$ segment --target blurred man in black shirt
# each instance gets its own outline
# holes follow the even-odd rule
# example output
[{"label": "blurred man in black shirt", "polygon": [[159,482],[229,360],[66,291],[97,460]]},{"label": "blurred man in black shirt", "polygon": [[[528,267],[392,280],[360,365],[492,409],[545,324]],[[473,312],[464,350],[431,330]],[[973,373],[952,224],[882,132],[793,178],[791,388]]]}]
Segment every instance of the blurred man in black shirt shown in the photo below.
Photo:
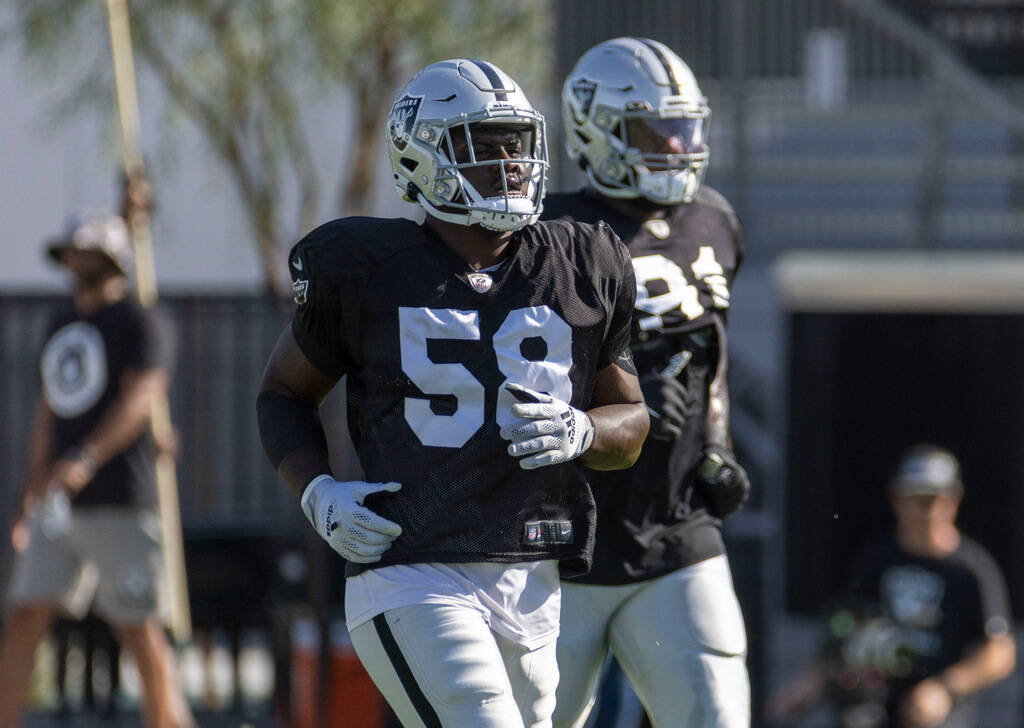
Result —
[{"label": "blurred man in black shirt", "polygon": [[792,715],[827,694],[840,709],[840,725],[860,725],[901,728],[962,728],[978,725],[975,696],[985,688],[1009,676],[1015,665],[1015,644],[1010,629],[1012,623],[1005,581],[989,552],[959,531],[954,523],[963,493],[959,464],[950,452],[931,445],[917,445],[905,453],[890,484],[890,502],[897,521],[894,538],[872,543],[856,565],[844,603],[847,628],[841,630],[831,655],[823,656],[771,702],[770,712],[777,720]]},{"label": "blurred man in black shirt", "polygon": [[40,360],[43,395],[36,409],[29,450],[26,484],[11,536],[18,554],[8,594],[0,672],[0,727],[13,728],[21,711],[37,646],[59,613],[82,619],[91,607],[112,626],[120,643],[135,659],[142,683],[147,727],[170,728],[193,723],[173,673],[172,654],[160,619],[166,602],[157,507],[155,464],[157,448],[148,426],[153,400],[165,395],[168,380],[153,319],[130,295],[127,279],[132,254],[127,226],[120,216],[89,212],[73,217],[64,236],[48,244],[48,255],[72,274],[73,296],[59,305],[50,322]]}]

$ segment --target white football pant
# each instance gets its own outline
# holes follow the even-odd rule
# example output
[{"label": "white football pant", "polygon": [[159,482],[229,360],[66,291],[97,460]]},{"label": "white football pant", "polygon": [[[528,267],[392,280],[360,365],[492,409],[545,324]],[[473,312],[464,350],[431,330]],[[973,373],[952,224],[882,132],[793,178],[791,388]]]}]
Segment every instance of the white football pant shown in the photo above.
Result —
[{"label": "white football pant", "polygon": [[391,609],[352,630],[351,638],[359,658],[405,728],[550,728],[558,677],[554,640],[532,651],[491,631],[479,610],[439,604],[425,604]]},{"label": "white football pant", "polygon": [[560,636],[557,642],[557,657],[561,672],[553,723],[556,728],[582,728],[594,704],[603,662],[610,647],[656,728],[748,728],[750,724],[749,680],[745,664],[746,650],[745,629],[726,556],[720,555],[646,582],[615,586],[588,585],[562,581]]}]

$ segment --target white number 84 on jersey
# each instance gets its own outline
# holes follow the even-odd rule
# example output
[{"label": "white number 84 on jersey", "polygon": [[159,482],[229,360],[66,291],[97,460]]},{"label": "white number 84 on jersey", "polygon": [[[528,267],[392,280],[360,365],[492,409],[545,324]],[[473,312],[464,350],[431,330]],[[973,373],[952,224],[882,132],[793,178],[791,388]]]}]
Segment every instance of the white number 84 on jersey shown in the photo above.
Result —
[{"label": "white number 84 on jersey", "polygon": [[[687,280],[684,270],[673,261],[659,254],[636,257],[632,259],[637,287],[636,310],[649,315],[640,317],[638,322],[640,329],[645,331],[663,327],[662,315],[680,309],[690,322],[705,313],[705,307],[700,303],[698,287]],[[716,260],[714,248],[701,245],[698,256],[690,266],[695,280],[704,282],[708,286],[715,308],[727,309],[730,304],[728,282],[721,264]],[[655,280],[664,282],[667,288],[666,292],[652,296],[647,285]]]}]

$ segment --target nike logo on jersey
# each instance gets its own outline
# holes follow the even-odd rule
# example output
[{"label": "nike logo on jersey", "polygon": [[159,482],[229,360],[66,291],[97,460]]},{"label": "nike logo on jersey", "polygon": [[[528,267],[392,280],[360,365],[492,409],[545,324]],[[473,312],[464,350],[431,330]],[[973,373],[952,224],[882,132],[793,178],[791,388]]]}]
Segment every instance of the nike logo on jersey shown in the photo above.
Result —
[{"label": "nike logo on jersey", "polygon": [[523,544],[529,546],[546,546],[573,543],[573,525],[571,521],[565,520],[542,520],[538,521],[530,521],[524,524]]},{"label": "nike logo on jersey", "polygon": [[303,263],[300,257],[297,256],[293,258],[291,262],[296,271],[303,271]]}]

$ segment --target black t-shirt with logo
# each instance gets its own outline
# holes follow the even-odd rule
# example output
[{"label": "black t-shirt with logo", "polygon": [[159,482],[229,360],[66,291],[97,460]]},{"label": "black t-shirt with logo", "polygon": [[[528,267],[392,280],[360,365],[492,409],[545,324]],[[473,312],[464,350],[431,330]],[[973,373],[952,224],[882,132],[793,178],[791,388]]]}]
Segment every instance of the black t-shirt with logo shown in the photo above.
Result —
[{"label": "black t-shirt with logo", "polygon": [[[895,629],[890,650],[903,658],[898,674],[888,681],[888,710],[892,720],[897,721],[899,700],[920,680],[937,674],[962,659],[988,637],[1007,633],[1012,623],[1007,587],[998,565],[984,547],[963,536],[959,547],[946,558],[929,558],[908,553],[891,537],[871,544],[853,569],[849,592],[850,602],[877,605],[882,615]],[[963,725],[974,705],[961,706],[944,726]]]},{"label": "black t-shirt with logo", "polygon": [[657,376],[679,351],[688,351],[692,357],[678,378],[699,400],[699,414],[685,424],[682,435],[674,443],[648,438],[636,465],[624,471],[586,471],[598,506],[598,527],[593,569],[577,581],[598,584],[623,584],[649,579],[724,553],[718,520],[709,514],[699,493],[694,490],[695,472],[705,441],[709,387],[718,361],[718,345],[712,315],[726,323],[731,285],[742,260],[743,246],[740,223],[728,202],[710,187],[702,186],[693,202],[672,207],[664,219],[648,222],[624,215],[589,191],[547,195],[544,205],[543,219],[565,218],[586,222],[605,221],[628,246],[638,288],[632,324],[631,347],[641,382]]},{"label": "black t-shirt with logo", "polygon": [[[124,299],[86,316],[79,315],[70,302],[61,305],[50,323],[40,359],[40,371],[44,398],[55,416],[53,451],[54,458],[82,443],[82,439],[94,428],[118,393],[121,377],[129,370],[145,370],[160,365],[156,327],[150,315],[131,299]],[[151,507],[156,503],[154,460],[155,446],[147,427],[133,444],[99,468],[92,480],[72,501],[76,507],[107,505]]]},{"label": "black t-shirt with logo", "polygon": [[636,290],[627,252],[608,226],[561,222],[530,225],[512,234],[502,264],[488,273],[475,272],[429,228],[403,219],[345,218],[323,225],[298,243],[289,257],[297,306],[292,332],[309,361],[327,374],[347,377],[350,429],[367,482],[402,482],[402,491],[367,497],[366,507],[402,525],[403,533],[374,567],[400,563],[488,561],[510,563],[557,558],[566,574],[589,569],[594,525],[594,501],[580,467],[574,462],[525,472],[507,452],[508,443],[499,437],[499,427],[516,421],[509,410],[516,401],[503,385],[512,381],[588,409],[596,372],[629,355],[629,324]]}]

